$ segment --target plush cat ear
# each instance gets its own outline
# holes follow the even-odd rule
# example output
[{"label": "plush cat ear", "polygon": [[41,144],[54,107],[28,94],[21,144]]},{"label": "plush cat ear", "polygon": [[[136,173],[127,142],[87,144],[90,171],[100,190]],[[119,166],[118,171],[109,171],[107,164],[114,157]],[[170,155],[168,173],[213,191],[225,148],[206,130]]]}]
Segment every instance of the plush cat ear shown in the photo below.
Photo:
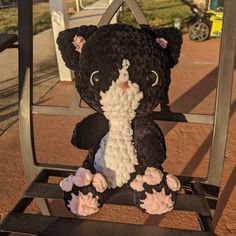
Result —
[{"label": "plush cat ear", "polygon": [[160,41],[159,44],[163,44],[161,43],[165,40],[167,43],[166,47],[164,42],[164,47],[162,48],[166,49],[168,55],[168,59],[170,67],[174,67],[178,62],[179,56],[180,56],[181,46],[183,41],[182,36],[182,34],[180,30],[174,27],[171,27],[167,28],[151,28],[158,36],[157,41]]},{"label": "plush cat ear", "polygon": [[78,27],[65,30],[60,32],[58,37],[57,39],[57,43],[63,59],[65,61],[65,65],[70,69],[76,71],[80,70],[79,69],[79,65],[80,53],[81,55],[83,45],[85,44],[87,39],[97,30],[97,26],[80,26],[82,27]]}]

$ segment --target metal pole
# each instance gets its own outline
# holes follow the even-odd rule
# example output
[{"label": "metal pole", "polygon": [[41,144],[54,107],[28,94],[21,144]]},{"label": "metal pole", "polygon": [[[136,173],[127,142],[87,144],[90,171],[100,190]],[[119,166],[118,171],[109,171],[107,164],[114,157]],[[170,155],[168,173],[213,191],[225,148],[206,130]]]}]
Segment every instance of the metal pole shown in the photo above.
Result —
[{"label": "metal pole", "polygon": [[219,76],[216,99],[215,119],[213,133],[213,138],[210,158],[208,174],[208,183],[219,187],[223,171],[225,151],[226,147],[229,119],[231,100],[234,69],[235,55],[236,45],[236,16],[235,12],[236,6],[236,1],[225,0],[225,7],[223,23],[223,29],[221,41],[220,57],[219,66]]},{"label": "metal pole", "polygon": [[[19,125],[20,135],[21,149],[24,167],[24,172],[26,176],[28,181],[32,181],[37,173],[37,168],[36,166],[37,162],[35,153],[35,149],[33,129],[32,105],[33,71],[33,21],[32,0],[18,1],[18,24],[19,58]],[[41,212],[46,215],[50,215],[50,212],[47,201],[43,199],[37,199],[38,206]]]},{"label": "metal pole", "polygon": [[[110,22],[112,24],[116,24],[117,23],[117,19],[119,10],[117,10]],[[114,0],[109,0],[109,5],[111,5]],[[119,7],[119,9],[120,9],[120,8]]]},{"label": "metal pole", "polygon": [[126,3],[131,10],[135,17],[137,21],[140,25],[148,25],[148,23],[141,9],[137,3],[136,0],[115,0],[113,1],[112,1],[105,13],[103,15],[98,24],[99,27],[103,25],[105,25],[109,24],[111,20],[117,11],[119,10],[123,3]]},{"label": "metal pole", "polygon": [[27,0],[23,1],[18,1],[18,24],[19,58],[19,124],[20,134],[21,148],[24,165],[25,173],[28,180],[30,180],[35,177],[35,170],[34,168],[36,161],[34,146],[33,123],[31,114],[32,94],[32,89],[33,77],[32,79],[33,71],[33,39],[32,6],[32,0]]}]

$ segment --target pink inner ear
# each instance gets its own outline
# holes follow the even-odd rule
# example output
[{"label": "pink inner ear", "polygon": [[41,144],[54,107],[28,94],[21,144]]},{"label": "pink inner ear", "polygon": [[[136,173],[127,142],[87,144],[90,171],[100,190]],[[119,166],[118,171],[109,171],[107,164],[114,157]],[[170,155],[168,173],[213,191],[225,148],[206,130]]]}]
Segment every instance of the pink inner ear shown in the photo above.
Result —
[{"label": "pink inner ear", "polygon": [[163,38],[156,38],[156,42],[163,48],[167,48],[168,41]]},{"label": "pink inner ear", "polygon": [[73,37],[73,42],[72,42],[75,47],[75,50],[80,53],[82,52],[83,45],[84,45],[86,41],[85,40],[82,36],[79,36],[75,35],[74,39]]}]

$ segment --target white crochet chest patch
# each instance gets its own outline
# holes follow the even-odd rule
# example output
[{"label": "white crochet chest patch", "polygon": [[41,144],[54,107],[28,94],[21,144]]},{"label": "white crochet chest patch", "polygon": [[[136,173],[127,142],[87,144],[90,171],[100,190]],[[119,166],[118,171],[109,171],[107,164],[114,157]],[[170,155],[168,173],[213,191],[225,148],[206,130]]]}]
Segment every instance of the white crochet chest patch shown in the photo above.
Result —
[{"label": "white crochet chest patch", "polygon": [[143,94],[136,83],[132,83],[129,79],[128,68],[130,64],[128,60],[124,59],[122,64],[122,68],[119,72],[119,76],[117,80],[113,81],[108,91],[100,93],[101,97],[101,102],[105,117],[109,120],[109,124],[110,128],[108,133],[103,137],[100,143],[100,146],[95,156],[94,166],[97,172],[99,172],[103,174],[107,181],[109,189],[110,188],[120,187],[129,181],[131,173],[135,171],[135,165],[138,165],[137,154],[133,142],[133,131],[131,127],[131,123],[135,116],[135,111],[138,107],[140,102],[143,97]]}]

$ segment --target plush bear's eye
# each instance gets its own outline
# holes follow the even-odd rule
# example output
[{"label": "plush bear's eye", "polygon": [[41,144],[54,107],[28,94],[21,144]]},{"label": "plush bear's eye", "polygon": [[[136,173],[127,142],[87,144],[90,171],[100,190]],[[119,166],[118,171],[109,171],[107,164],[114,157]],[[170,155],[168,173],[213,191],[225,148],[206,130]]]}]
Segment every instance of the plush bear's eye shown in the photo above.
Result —
[{"label": "plush bear's eye", "polygon": [[99,83],[100,79],[100,76],[99,71],[95,71],[91,74],[90,78],[90,82],[92,86],[94,86]]},{"label": "plush bear's eye", "polygon": [[146,79],[147,79],[148,83],[153,86],[154,86],[158,85],[159,81],[159,77],[156,71],[152,70],[151,71],[148,75]]}]

